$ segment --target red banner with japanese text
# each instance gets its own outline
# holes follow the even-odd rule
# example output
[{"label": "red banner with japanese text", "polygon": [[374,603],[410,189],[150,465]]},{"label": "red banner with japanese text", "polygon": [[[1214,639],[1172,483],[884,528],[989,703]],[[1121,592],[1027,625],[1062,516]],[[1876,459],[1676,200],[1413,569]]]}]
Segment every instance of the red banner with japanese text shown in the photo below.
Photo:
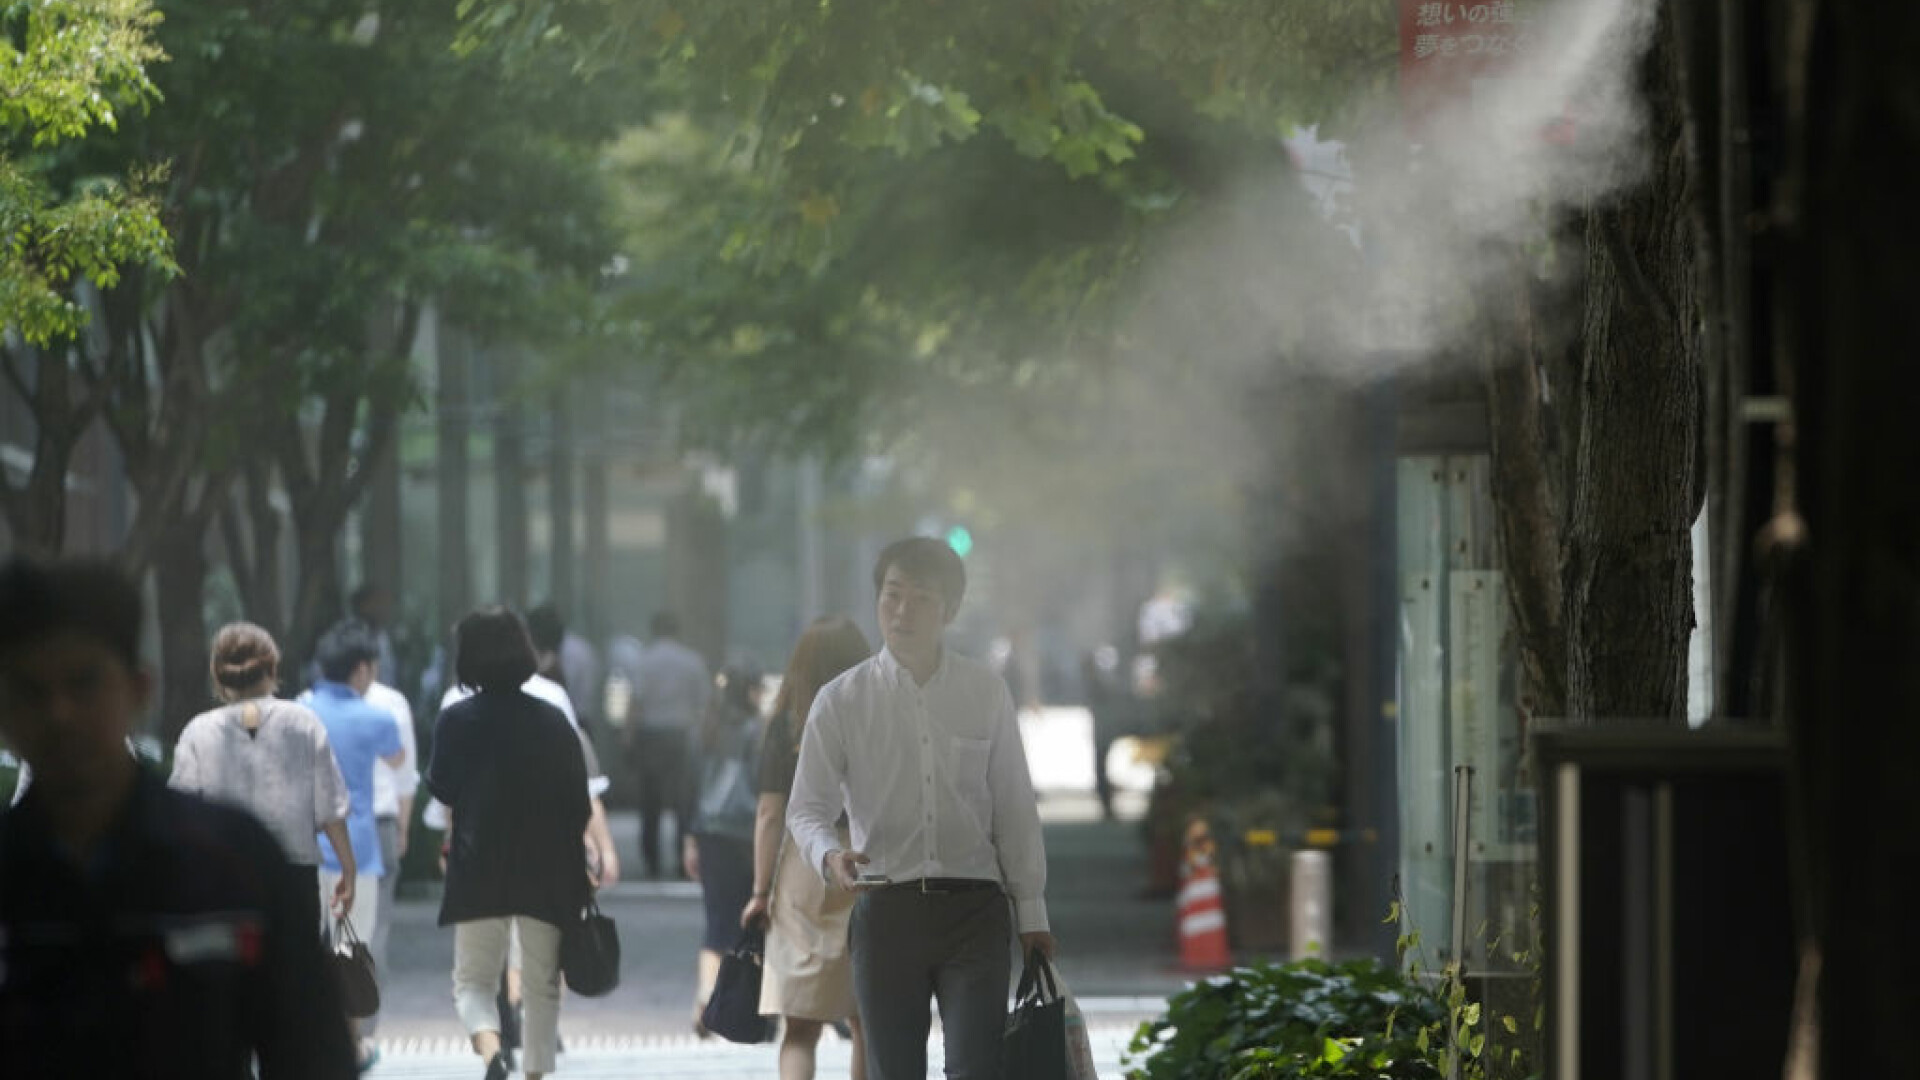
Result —
[{"label": "red banner with japanese text", "polygon": [[1511,0],[1400,0],[1400,83],[1403,114],[1410,136],[1420,141],[1432,137],[1432,123],[1443,113],[1456,109],[1470,114],[1476,95],[1511,72],[1519,59],[1534,49],[1534,25],[1529,16],[1529,5]]}]

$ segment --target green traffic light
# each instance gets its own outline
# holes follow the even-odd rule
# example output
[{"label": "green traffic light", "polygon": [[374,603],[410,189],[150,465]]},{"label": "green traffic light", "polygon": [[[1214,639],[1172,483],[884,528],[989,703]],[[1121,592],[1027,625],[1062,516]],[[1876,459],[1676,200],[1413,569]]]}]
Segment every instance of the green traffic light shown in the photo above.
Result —
[{"label": "green traffic light", "polygon": [[965,527],[955,525],[948,530],[945,538],[947,543],[956,554],[963,558],[969,554],[975,544],[970,532]]}]

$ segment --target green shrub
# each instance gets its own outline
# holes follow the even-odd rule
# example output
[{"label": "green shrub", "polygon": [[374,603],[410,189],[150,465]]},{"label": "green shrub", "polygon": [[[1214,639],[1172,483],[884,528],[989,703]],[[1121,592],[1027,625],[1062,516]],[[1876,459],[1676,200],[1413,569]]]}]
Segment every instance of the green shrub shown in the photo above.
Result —
[{"label": "green shrub", "polygon": [[1378,960],[1366,958],[1333,964],[1317,959],[1245,966],[1196,983],[1169,998],[1166,1014],[1141,1026],[1128,1047],[1127,1080],[1292,1080],[1296,1078],[1370,1078],[1374,1080],[1440,1080],[1439,1047],[1432,1044],[1433,1032],[1445,1029],[1446,1005],[1428,989]]}]

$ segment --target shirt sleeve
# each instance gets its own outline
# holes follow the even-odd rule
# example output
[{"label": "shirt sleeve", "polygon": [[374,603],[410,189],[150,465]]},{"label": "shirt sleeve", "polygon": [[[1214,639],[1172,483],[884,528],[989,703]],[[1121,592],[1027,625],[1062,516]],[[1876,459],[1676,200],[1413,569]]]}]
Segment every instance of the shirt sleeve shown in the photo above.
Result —
[{"label": "shirt sleeve", "polygon": [[350,798],[348,789],[325,729],[317,720],[313,725],[315,743],[313,787],[316,829],[337,821],[344,821],[350,810]]},{"label": "shirt sleeve", "polygon": [[417,792],[420,781],[418,750],[411,706],[402,693],[391,695],[389,708],[394,717],[398,733],[405,751],[405,760],[394,772],[394,789],[398,798],[411,799]]},{"label": "shirt sleeve", "polygon": [[168,786],[180,791],[198,793],[202,791],[204,782],[198,744],[197,727],[190,721],[175,746]]},{"label": "shirt sleeve", "polygon": [[786,825],[812,869],[823,877],[822,864],[825,854],[839,846],[835,823],[843,810],[843,785],[847,764],[840,715],[826,692],[817,695],[801,739],[801,747],[787,809]]},{"label": "shirt sleeve", "polygon": [[999,689],[988,770],[988,784],[994,803],[991,838],[1008,892],[1013,901],[1016,931],[1022,934],[1050,929],[1044,898],[1047,869],[1037,802],[1010,693],[1003,684]]}]

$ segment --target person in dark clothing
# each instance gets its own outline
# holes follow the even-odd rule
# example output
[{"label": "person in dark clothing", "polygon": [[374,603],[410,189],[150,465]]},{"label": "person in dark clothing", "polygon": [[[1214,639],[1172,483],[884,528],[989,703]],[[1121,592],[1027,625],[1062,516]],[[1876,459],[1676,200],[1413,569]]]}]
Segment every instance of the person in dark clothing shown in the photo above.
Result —
[{"label": "person in dark clothing", "polygon": [[757,806],[755,784],[762,723],[759,672],[744,666],[732,666],[721,673],[719,691],[690,741],[690,759],[685,772],[695,779],[695,809],[683,841],[682,861],[688,877],[700,883],[706,918],[698,956],[694,1022],[696,1033],[706,1034],[700,1018],[715,985],[722,958],[739,937],[738,915],[752,894],[752,848]]},{"label": "person in dark clothing", "polygon": [[437,719],[432,759],[423,782],[450,811],[446,882],[438,923],[456,927],[453,981],[456,1007],[478,1054],[487,1061],[487,1080],[503,1080],[509,1069],[502,1051],[496,984],[507,957],[511,934],[517,933],[521,947],[525,1074],[534,1080],[553,1070],[560,998],[559,955],[562,927],[579,917],[592,887],[582,838],[590,816],[585,759],[578,736],[560,709],[521,690],[537,662],[524,622],[511,611],[494,606],[465,615],[455,630],[455,670],[458,683],[478,692],[445,708]]},{"label": "person in dark clothing", "polygon": [[356,1060],[336,987],[326,965],[311,907],[268,828],[243,811],[172,790],[127,753],[126,739],[151,698],[152,678],[136,658],[141,606],[134,584],[106,564],[72,561],[39,564],[17,559],[0,568],[0,738],[34,769],[35,783],[18,805],[0,817],[0,1077],[191,1077],[221,1080],[353,1077]]}]

